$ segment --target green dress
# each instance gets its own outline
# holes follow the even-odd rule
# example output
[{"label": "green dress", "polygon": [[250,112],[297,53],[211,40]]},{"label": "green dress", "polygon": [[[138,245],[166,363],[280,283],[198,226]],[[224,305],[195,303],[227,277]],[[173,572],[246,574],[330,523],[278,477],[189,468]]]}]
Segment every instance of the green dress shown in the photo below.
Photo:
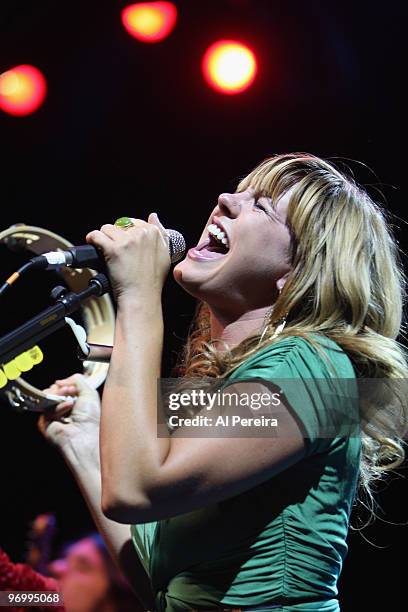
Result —
[{"label": "green dress", "polygon": [[[303,429],[306,445],[306,456],[295,464],[262,484],[234,497],[198,510],[156,522],[131,526],[131,535],[137,551],[152,581],[158,611],[174,612],[221,607],[259,606],[263,604],[276,605],[277,611],[334,612],[339,611],[337,582],[347,550],[346,540],[350,514],[357,486],[361,448],[360,432],[358,425],[358,397],[355,373],[350,360],[337,344],[323,336],[313,335],[322,349],[322,355],[310,342],[298,337],[289,337],[259,351],[233,372],[228,381],[247,380],[257,378],[276,382],[284,393],[293,414]],[[346,422],[344,430],[338,427]]]}]

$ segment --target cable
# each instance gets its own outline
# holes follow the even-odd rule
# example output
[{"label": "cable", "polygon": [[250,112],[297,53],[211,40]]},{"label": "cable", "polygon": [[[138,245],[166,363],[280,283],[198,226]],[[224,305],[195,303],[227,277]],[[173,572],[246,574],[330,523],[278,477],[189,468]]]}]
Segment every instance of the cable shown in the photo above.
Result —
[{"label": "cable", "polygon": [[33,267],[33,261],[31,260],[22,266],[8,278],[5,282],[0,288],[0,298],[11,286],[11,285],[15,283],[26,271]]}]

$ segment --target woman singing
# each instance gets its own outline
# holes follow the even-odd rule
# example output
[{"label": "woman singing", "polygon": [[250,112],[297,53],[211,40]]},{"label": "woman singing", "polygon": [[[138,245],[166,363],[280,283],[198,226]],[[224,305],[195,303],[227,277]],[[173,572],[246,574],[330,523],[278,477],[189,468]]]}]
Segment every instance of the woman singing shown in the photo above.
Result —
[{"label": "woman singing", "polygon": [[[180,371],[184,379],[209,377],[223,382],[225,391],[272,399],[278,390],[283,391],[280,404],[271,411],[276,415],[274,433],[243,434],[244,425],[235,436],[231,426],[215,435],[188,436],[184,424],[162,437],[157,436],[157,381],[160,377],[163,336],[161,293],[170,265],[166,232],[154,213],[147,222],[137,219],[128,230],[110,224],[88,234],[87,241],[103,250],[117,303],[114,349],[100,407],[97,394],[80,374],[55,383],[52,391],[77,396],[75,403],[60,403],[53,415],[41,416],[39,425],[45,436],[58,446],[74,474],[104,538],[146,608],[160,612],[196,610],[260,610],[334,612],[339,610],[337,582],[347,550],[346,540],[350,515],[358,484],[369,495],[371,481],[399,465],[404,458],[403,441],[407,423],[405,411],[396,425],[376,409],[364,423],[359,422],[357,380],[407,378],[407,357],[396,339],[401,326],[404,283],[396,246],[382,211],[363,190],[329,163],[309,154],[288,154],[267,159],[241,181],[235,193],[221,194],[197,244],[174,269],[174,279],[200,303],[186,344]],[[201,406],[198,415],[209,415],[209,406]]]}]

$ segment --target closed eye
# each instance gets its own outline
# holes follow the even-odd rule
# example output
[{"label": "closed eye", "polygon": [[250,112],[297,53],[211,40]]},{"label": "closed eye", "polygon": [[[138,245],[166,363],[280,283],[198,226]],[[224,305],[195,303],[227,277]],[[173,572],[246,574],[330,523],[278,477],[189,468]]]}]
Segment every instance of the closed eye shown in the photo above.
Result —
[{"label": "closed eye", "polygon": [[[273,220],[280,222],[281,222],[276,213],[270,202],[269,198],[266,196],[259,196],[259,198],[255,197],[254,206],[256,208],[257,208],[261,210]],[[261,204],[260,201],[261,198],[264,198],[268,203],[268,205]]]},{"label": "closed eye", "polygon": [[260,204],[259,200],[256,200],[254,204],[254,207],[258,208],[262,210],[266,213],[268,212],[266,208],[261,204]]},{"label": "closed eye", "polygon": [[264,205],[260,203],[260,197],[259,199],[255,198],[254,207],[259,209],[263,211],[264,213],[270,217],[272,217],[272,213],[271,215],[272,209],[268,206]]}]

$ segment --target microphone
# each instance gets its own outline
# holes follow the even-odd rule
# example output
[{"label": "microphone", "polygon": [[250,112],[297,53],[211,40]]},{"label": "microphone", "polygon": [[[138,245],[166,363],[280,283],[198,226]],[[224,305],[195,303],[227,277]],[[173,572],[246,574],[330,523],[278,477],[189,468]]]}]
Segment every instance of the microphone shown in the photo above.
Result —
[{"label": "microphone", "polygon": [[[63,266],[77,268],[90,268],[96,270],[103,270],[106,265],[102,252],[92,245],[81,245],[72,247],[64,251],[51,251],[30,259],[30,268],[51,270]],[[169,237],[169,252],[171,263],[175,263],[183,258],[186,248],[185,240],[181,233],[172,229],[166,230]]]}]

